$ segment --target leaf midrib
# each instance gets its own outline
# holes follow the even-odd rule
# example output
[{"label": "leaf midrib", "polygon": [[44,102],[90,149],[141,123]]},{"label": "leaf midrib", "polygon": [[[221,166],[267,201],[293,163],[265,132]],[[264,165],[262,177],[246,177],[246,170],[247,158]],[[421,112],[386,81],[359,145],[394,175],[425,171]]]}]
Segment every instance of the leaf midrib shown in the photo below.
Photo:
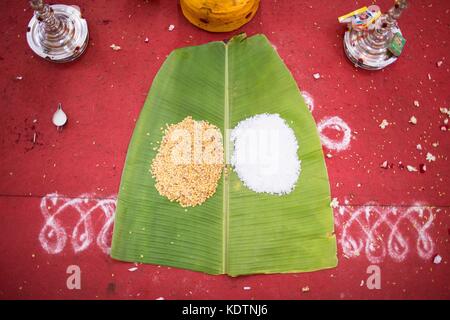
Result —
[{"label": "leaf midrib", "polygon": [[229,141],[229,129],[230,125],[229,120],[229,82],[228,49],[228,43],[224,43],[225,50],[224,75],[224,147],[225,167],[223,177],[223,235],[222,239],[223,243],[222,269],[224,274],[227,274],[228,270],[228,254],[229,212],[229,180],[228,169],[230,148]]}]

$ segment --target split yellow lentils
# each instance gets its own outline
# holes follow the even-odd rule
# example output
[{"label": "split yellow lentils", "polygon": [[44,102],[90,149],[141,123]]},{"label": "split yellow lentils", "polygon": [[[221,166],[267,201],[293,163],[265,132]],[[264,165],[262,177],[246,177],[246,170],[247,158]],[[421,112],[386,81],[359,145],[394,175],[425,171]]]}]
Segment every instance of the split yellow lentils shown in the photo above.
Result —
[{"label": "split yellow lentils", "polygon": [[205,121],[195,121],[189,115],[181,122],[167,126],[156,156],[152,162],[150,171],[156,182],[155,187],[161,195],[166,197],[171,201],[176,201],[183,207],[195,206],[201,204],[215,193],[223,169],[224,155],[222,141],[222,135],[219,129]]}]

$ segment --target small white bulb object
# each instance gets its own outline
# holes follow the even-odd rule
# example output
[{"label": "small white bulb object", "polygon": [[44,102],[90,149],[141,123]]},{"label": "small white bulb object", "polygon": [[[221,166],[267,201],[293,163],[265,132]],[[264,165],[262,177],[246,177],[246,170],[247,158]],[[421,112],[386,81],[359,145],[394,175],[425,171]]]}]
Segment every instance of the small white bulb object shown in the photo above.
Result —
[{"label": "small white bulb object", "polygon": [[62,130],[62,127],[66,124],[67,120],[67,116],[65,112],[62,109],[61,103],[59,103],[56,111],[53,115],[52,121],[53,123],[57,128],[57,130]]}]

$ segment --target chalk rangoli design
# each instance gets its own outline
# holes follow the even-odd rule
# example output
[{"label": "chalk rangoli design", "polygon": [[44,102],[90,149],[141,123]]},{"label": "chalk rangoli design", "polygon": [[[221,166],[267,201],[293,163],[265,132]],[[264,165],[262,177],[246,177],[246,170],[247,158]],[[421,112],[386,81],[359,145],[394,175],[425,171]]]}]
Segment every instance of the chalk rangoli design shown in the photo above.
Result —
[{"label": "chalk rangoli design", "polygon": [[[110,250],[110,241],[116,205],[116,198],[97,199],[90,194],[83,194],[76,198],[70,198],[58,195],[56,192],[45,196],[41,199],[40,209],[45,221],[39,235],[39,240],[41,245],[44,250],[51,254],[57,254],[63,251],[66,246],[69,237],[73,250],[77,253],[86,250],[94,241],[96,230],[93,221],[94,218],[100,218],[100,222],[95,224],[100,224],[102,226],[97,235],[95,240],[98,246],[104,253],[109,254]],[[73,226],[71,233],[69,225]]]},{"label": "chalk rangoli design", "polygon": [[[332,116],[323,118],[317,125],[317,127],[322,145],[326,147],[327,149],[337,151],[341,151],[346,150],[350,146],[352,135],[352,130],[344,120],[337,116]],[[302,91],[302,96],[311,114],[314,110],[314,100],[312,96],[307,91]],[[329,136],[330,132],[326,133],[326,131],[330,131],[331,129],[339,134],[334,138]]]},{"label": "chalk rangoli design", "polygon": [[[345,257],[352,258],[365,255],[371,263],[381,263],[387,256],[397,262],[404,261],[414,248],[420,258],[429,259],[433,256],[435,244],[429,232],[434,220],[436,208],[418,205],[407,207],[390,207],[380,206],[374,203],[356,207],[342,206],[335,208],[335,221],[337,238]],[[45,220],[38,238],[43,249],[50,254],[57,254],[65,250],[69,238],[74,252],[78,253],[84,251],[95,241],[97,245],[105,254],[109,255],[112,229],[116,205],[116,196],[100,200],[89,194],[83,194],[76,198],[70,198],[53,193],[42,197],[40,208]]]},{"label": "chalk rangoli design", "polygon": [[369,204],[361,207],[353,207],[341,206],[335,209],[335,221],[338,240],[342,248],[344,256],[351,258],[363,255],[372,263],[380,263],[387,256],[398,262],[404,261],[410,252],[410,247],[415,247],[418,256],[423,259],[430,259],[434,253],[434,243],[428,231],[432,225],[435,215],[433,211],[435,208],[423,206],[399,207],[385,207],[374,204]]},{"label": "chalk rangoli design", "polygon": [[[336,116],[331,117],[327,117],[323,119],[319,122],[317,126],[322,144],[327,148],[331,150],[340,151],[344,150],[348,148],[351,142],[352,132],[349,126],[340,118]],[[327,129],[332,129],[338,131],[342,133],[342,137],[340,137],[333,139],[328,136],[323,132]]]}]

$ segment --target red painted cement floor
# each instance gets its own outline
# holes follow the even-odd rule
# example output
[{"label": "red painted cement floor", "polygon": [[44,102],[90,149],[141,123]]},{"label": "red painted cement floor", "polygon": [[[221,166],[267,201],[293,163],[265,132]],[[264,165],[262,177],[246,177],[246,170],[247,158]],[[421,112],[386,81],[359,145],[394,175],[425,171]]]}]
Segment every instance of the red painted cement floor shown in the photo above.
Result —
[{"label": "red painted cement floor", "polygon": [[[450,2],[446,0],[414,0],[399,21],[408,45],[396,63],[383,71],[371,72],[356,69],[346,61],[342,46],[343,26],[337,23],[337,16],[369,3],[362,1],[287,1],[263,0],[255,19],[239,30],[229,34],[211,34],[195,28],[184,19],[175,0],[60,1],[79,5],[88,21],[91,38],[88,50],[79,61],[63,65],[51,64],[33,55],[26,43],[25,30],[32,13],[25,1],[1,1],[0,6],[1,17],[0,78],[1,102],[0,151],[0,298],[102,299],[106,298],[173,299],[197,298],[270,299],[332,299],[450,298],[449,133],[440,129],[447,117],[439,111],[441,107],[450,108]],[[113,261],[104,251],[108,250],[114,204],[128,143],[151,82],[167,54],[175,48],[226,38],[243,31],[249,34],[264,33],[276,47],[302,89],[314,99],[313,117],[323,126],[322,140],[332,139],[324,146],[332,191],[339,203],[335,210],[340,265],[335,269],[304,274],[262,275],[231,278],[151,265],[138,265],[136,271],[128,271],[132,264]],[[68,265],[77,265],[82,269],[81,290],[69,290],[66,286]],[[52,114],[60,101],[68,115],[69,123],[60,134],[51,123]],[[381,289],[369,290],[366,284],[369,265],[380,266]],[[398,163],[418,167],[426,163],[426,173],[410,172]],[[392,0],[376,1],[385,12],[391,5]],[[384,161],[394,165],[391,169],[379,168]],[[390,124],[384,129],[378,127],[384,118]],[[436,157],[435,161],[425,161],[428,152]],[[417,119],[417,125],[407,123],[413,114]],[[441,264],[432,263],[436,255],[442,257]],[[120,51],[110,50],[113,43],[122,47]],[[320,73],[320,80],[313,79],[313,73]],[[176,27],[171,33],[167,29],[171,23]]]}]

